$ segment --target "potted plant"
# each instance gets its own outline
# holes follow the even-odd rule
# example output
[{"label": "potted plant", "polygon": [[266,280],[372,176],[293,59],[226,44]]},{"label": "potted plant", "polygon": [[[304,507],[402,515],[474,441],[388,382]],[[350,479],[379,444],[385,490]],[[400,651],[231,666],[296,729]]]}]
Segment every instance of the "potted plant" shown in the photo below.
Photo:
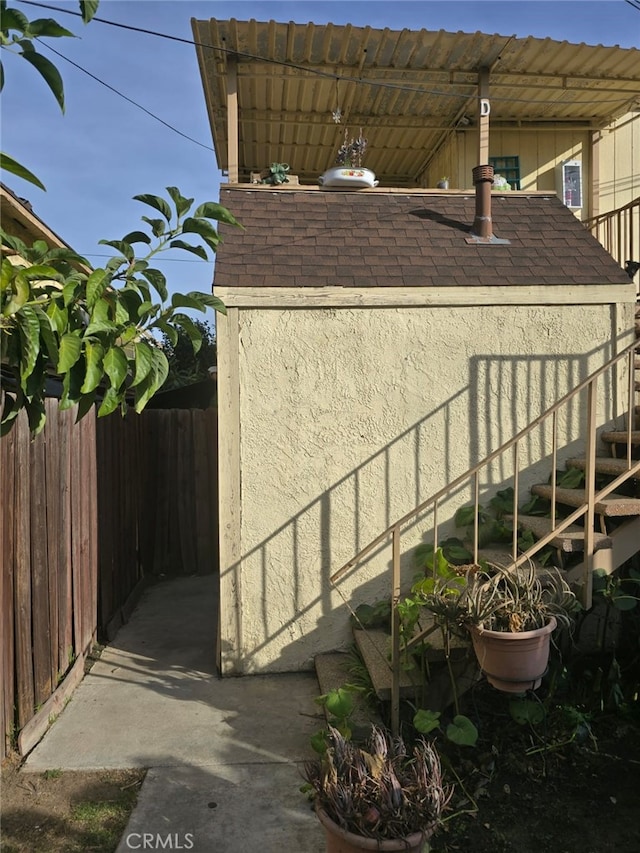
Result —
[{"label": "potted plant", "polygon": [[374,172],[369,169],[363,167],[362,163],[368,142],[364,137],[361,127],[358,138],[349,138],[349,131],[345,128],[344,140],[338,151],[335,162],[336,165],[325,172],[318,179],[320,186],[324,189],[355,189],[372,188],[378,185]]},{"label": "potted plant", "polygon": [[450,630],[462,628],[469,632],[479,666],[492,685],[505,692],[524,692],[538,687],[547,668],[552,633],[560,626],[569,627],[580,604],[557,568],[545,569],[541,575],[530,562],[511,570],[495,564],[469,567],[462,578],[457,573],[439,578],[427,578],[415,584],[413,590],[423,605]]},{"label": "potted plant", "polygon": [[445,189],[445,190],[449,189],[449,180],[450,180],[448,176],[443,176],[437,184],[437,188],[440,189]]},{"label": "potted plant", "polygon": [[304,775],[312,795],[317,815],[325,830],[328,853],[356,853],[363,850],[424,852],[429,839],[437,829],[453,793],[453,787],[443,783],[439,756],[434,747],[422,738],[417,741],[410,754],[401,737],[393,738],[383,729],[374,726],[365,749],[345,738],[334,726],[328,729],[326,750],[322,757],[305,763]]}]

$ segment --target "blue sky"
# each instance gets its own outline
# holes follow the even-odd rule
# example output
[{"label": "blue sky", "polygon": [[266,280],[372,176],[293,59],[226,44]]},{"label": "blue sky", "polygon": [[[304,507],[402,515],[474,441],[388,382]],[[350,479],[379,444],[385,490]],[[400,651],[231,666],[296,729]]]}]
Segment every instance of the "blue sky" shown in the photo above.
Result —
[{"label": "blue sky", "polygon": [[[114,27],[95,21],[85,27],[78,17],[9,0],[29,18],[53,17],[80,37],[75,39],[51,39],[47,42],[66,57],[202,144],[198,145],[178,135],[45,48],[41,52],[56,63],[65,81],[66,113],[62,115],[46,85],[26,62],[3,51],[6,81],[2,97],[2,149],[36,173],[48,188],[46,193],[8,174],[2,180],[31,203],[38,216],[96,266],[105,263],[100,238],[116,239],[138,226],[140,215],[150,212],[131,197],[142,192],[160,194],[170,184],[198,202],[218,199],[221,176],[214,155],[194,46]],[[566,0],[559,2],[508,0],[384,2],[374,0],[329,2],[267,2],[208,0],[102,0],[97,16],[116,22],[191,39],[190,18],[248,19],[365,25],[376,27],[477,31],[640,48],[640,11],[622,0]],[[161,263],[172,290],[210,290],[212,266],[177,251]],[[52,0],[49,5],[76,13],[78,3]]]}]

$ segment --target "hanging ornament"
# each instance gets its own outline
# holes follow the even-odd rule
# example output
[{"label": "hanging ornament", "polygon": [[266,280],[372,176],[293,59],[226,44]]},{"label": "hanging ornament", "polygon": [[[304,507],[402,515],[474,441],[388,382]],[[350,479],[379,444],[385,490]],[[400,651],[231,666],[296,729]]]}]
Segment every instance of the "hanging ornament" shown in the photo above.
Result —
[{"label": "hanging ornament", "polygon": [[336,108],[332,112],[332,117],[335,124],[340,124],[342,116],[342,112],[339,105],[338,79],[336,76]]}]

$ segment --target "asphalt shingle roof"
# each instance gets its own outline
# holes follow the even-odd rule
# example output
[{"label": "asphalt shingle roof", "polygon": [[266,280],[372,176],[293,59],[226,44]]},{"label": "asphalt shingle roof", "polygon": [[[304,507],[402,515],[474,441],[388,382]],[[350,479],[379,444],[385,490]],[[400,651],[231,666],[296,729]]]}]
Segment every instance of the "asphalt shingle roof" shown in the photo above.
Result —
[{"label": "asphalt shingle roof", "polygon": [[218,249],[214,282],[217,287],[424,287],[555,284],[628,284],[628,277],[599,243],[555,195],[492,194],[492,215],[494,235],[510,241],[509,245],[471,245],[466,242],[475,213],[475,193],[441,195],[416,193],[334,192],[303,190],[222,188],[220,200],[244,226],[245,231],[221,225],[222,243]]}]

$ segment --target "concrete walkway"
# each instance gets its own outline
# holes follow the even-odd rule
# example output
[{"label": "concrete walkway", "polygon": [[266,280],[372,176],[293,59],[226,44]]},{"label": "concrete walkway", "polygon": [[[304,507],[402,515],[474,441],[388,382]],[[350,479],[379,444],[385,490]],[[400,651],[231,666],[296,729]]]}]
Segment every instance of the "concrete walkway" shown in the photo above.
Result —
[{"label": "concrete walkway", "polygon": [[138,802],[116,853],[133,850],[180,849],[204,853],[283,853],[323,853],[325,845],[322,829],[299,790],[301,784],[300,763],[311,755],[308,737],[325,723],[314,699],[320,691],[312,673],[220,679],[214,674],[216,580],[214,576],[164,580],[147,589],[129,623],[122,628],[79,687],[67,707],[24,764],[31,771],[149,767]]}]

